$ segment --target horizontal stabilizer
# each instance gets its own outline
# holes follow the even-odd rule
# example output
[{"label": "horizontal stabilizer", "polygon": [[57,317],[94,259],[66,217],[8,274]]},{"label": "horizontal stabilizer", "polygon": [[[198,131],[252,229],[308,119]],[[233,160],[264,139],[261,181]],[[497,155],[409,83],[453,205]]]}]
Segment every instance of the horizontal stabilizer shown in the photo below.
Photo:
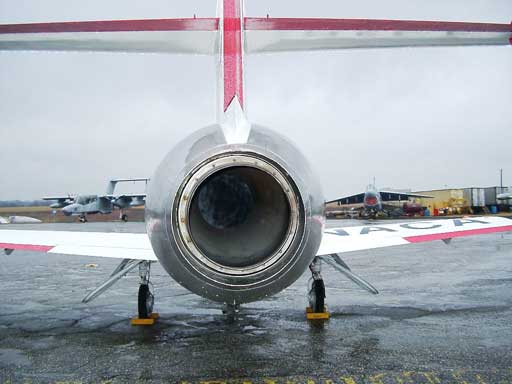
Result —
[{"label": "horizontal stabilizer", "polygon": [[[118,179],[112,179],[108,181],[106,193],[108,195],[113,195],[114,193],[115,187],[116,187],[118,183],[131,182],[139,182],[143,181],[147,184],[150,179],[148,178],[122,178]],[[131,195],[134,197],[139,197],[143,195],[138,194],[140,195]],[[128,195],[123,195],[126,196],[130,196]]]},{"label": "horizontal stabilizer", "polygon": [[42,200],[53,201],[51,200],[62,201],[73,200],[74,198],[74,196],[68,195],[66,196],[53,196],[43,197]]},{"label": "horizontal stabilizer", "polygon": [[[245,53],[363,48],[428,46],[489,45],[509,45],[512,40],[512,29],[510,24],[396,20],[349,19],[301,18],[255,18],[249,17],[243,19]],[[0,50],[38,50],[128,52],[171,53],[216,54],[221,43],[219,37],[219,18],[183,18],[175,19],[120,20],[17,24],[0,25]]]},{"label": "horizontal stabilizer", "polygon": [[512,28],[511,24],[477,23],[429,21],[391,20],[302,18],[245,18],[245,41],[247,53],[289,51],[298,51],[364,48],[431,46],[494,45],[506,45],[511,44]]},{"label": "horizontal stabilizer", "polygon": [[218,18],[186,18],[180,19],[119,20],[45,23],[19,24],[0,25],[0,50],[96,51],[113,52],[179,53],[208,54],[214,54],[218,38]]}]

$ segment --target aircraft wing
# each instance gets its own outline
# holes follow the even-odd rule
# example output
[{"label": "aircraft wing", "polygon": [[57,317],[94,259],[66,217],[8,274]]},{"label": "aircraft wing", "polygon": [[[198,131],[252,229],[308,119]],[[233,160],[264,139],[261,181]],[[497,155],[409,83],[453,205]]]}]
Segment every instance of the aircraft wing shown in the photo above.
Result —
[{"label": "aircraft wing", "polygon": [[432,198],[432,196],[418,194],[410,193],[389,192],[387,191],[380,191],[381,200],[384,202],[391,201],[406,201],[410,198]]},{"label": "aircraft wing", "polygon": [[50,207],[55,208],[61,208],[68,205],[72,204],[74,201],[75,197],[71,196],[67,195],[69,196],[54,196],[44,197],[41,199],[48,201],[56,201],[56,203],[50,205]]},{"label": "aircraft wing", "polygon": [[148,195],[144,193],[140,193],[136,194],[122,194],[118,195],[110,194],[98,196],[102,198],[115,199],[127,198],[132,199],[142,199],[146,197]]},{"label": "aircraft wing", "polygon": [[62,202],[73,199],[73,196],[68,195],[66,196],[53,196],[43,197],[42,200],[51,201],[57,201]]},{"label": "aircraft wing", "polygon": [[364,200],[365,193],[360,193],[353,195],[344,197],[326,202],[327,204],[330,203],[337,202],[339,206],[340,205],[361,204],[365,201]]},{"label": "aircraft wing", "polygon": [[344,19],[305,18],[245,18],[245,44],[248,53],[287,51],[363,48],[426,46],[492,45],[505,45],[512,44],[512,24],[450,22],[399,20]]},{"label": "aircraft wing", "polygon": [[403,223],[383,224],[326,229],[317,255],[326,255],[394,246],[438,240],[445,240],[459,237],[508,231],[512,231],[512,219],[500,217],[472,217],[470,218],[442,219],[411,221]]},{"label": "aircraft wing", "polygon": [[116,196],[114,197],[119,198],[125,198],[138,199],[142,199],[146,197],[146,194],[144,193],[140,194],[124,194]]},{"label": "aircraft wing", "polygon": [[123,233],[83,232],[61,231],[12,230],[0,230],[0,249],[11,250],[24,250],[71,255],[105,257],[113,258],[147,260],[156,261],[157,259],[153,251],[147,234]]},{"label": "aircraft wing", "polygon": [[[472,217],[468,218],[429,220],[390,224],[336,228],[329,228],[324,231],[324,235],[317,256],[394,246],[474,235],[508,231],[512,231],[512,219],[500,217]],[[157,261],[147,234],[55,231],[15,230],[0,230],[0,249],[11,250],[23,250],[84,256],[90,256]]]},{"label": "aircraft wing", "polygon": [[109,195],[101,196],[101,198],[105,198],[112,202],[116,206],[124,208],[131,207],[135,207],[144,205],[145,203],[146,193],[130,194],[113,195]]}]

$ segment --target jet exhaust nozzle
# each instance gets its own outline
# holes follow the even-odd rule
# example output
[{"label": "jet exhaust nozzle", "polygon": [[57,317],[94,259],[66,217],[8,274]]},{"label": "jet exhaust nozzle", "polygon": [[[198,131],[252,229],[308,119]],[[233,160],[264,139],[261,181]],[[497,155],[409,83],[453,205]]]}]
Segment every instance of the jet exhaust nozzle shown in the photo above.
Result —
[{"label": "jet exhaust nozzle", "polygon": [[230,275],[248,275],[267,268],[278,260],[290,247],[302,224],[301,211],[302,202],[292,181],[288,179],[273,165],[251,154],[240,154],[236,153],[216,158],[204,164],[190,176],[177,196],[177,230],[183,248],[199,262],[218,272]]},{"label": "jet exhaust nozzle", "polygon": [[230,303],[240,303],[256,300],[282,290],[296,280],[310,264],[319,246],[323,225],[323,199],[317,182],[300,152],[281,136],[263,128],[253,127],[247,144],[226,144],[219,125],[205,129],[187,139],[167,155],[150,182],[146,205],[146,225],[154,250],[162,265],[172,277],[191,291],[213,300]]}]

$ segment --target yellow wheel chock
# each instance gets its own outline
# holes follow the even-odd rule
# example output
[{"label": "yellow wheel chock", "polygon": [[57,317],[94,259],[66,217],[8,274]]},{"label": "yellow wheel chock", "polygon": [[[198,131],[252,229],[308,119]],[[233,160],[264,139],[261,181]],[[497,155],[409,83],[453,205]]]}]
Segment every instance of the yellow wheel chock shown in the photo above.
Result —
[{"label": "yellow wheel chock", "polygon": [[324,311],[322,312],[313,312],[312,308],[307,306],[306,311],[306,316],[307,320],[328,320],[330,316],[327,306],[324,305]]},{"label": "yellow wheel chock", "polygon": [[151,313],[149,318],[138,318],[131,319],[131,321],[130,322],[132,326],[139,326],[154,325],[155,321],[159,318],[159,314],[157,313]]}]

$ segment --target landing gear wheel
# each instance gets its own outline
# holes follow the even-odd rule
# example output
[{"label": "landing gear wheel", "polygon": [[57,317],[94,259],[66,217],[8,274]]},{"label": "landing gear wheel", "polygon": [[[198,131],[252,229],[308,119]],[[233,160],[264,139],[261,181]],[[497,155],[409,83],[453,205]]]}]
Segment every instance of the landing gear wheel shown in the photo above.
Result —
[{"label": "landing gear wheel", "polygon": [[82,216],[79,218],[79,221],[82,223],[86,223],[87,221],[86,217]]},{"label": "landing gear wheel", "polygon": [[148,284],[142,284],[139,286],[138,299],[138,315],[139,319],[146,319],[150,318],[150,316],[153,310],[154,301],[154,297],[149,288]]},{"label": "landing gear wheel", "polygon": [[121,216],[121,220],[125,222],[129,221],[128,220],[128,216],[126,214],[122,214]]},{"label": "landing gear wheel", "polygon": [[313,280],[312,286],[309,295],[310,304],[311,308],[314,313],[323,313],[325,310],[325,287],[323,279]]}]

